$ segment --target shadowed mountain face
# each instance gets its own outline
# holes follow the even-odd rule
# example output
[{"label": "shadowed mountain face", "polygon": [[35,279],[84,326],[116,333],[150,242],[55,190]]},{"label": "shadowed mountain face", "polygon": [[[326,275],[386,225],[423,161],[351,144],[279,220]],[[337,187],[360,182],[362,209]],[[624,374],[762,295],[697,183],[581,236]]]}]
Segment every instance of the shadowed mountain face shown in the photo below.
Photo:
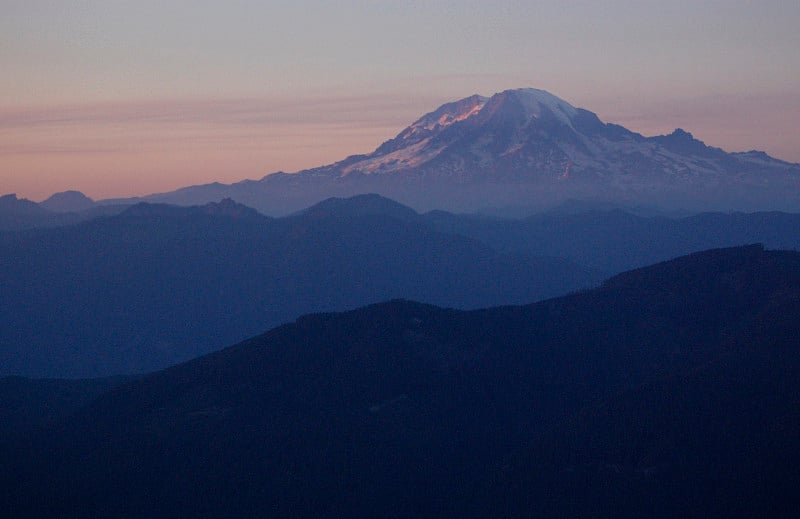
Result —
[{"label": "shadowed mountain face", "polygon": [[800,165],[783,162],[760,152],[730,153],[706,145],[681,128],[669,135],[647,138],[614,124],[604,123],[594,113],[573,106],[550,93],[534,89],[505,90],[488,98],[475,95],[443,106],[422,117],[370,154],[351,156],[339,162],[293,174],[276,173],[255,181],[249,180],[229,185],[215,183],[149,196],[147,200],[190,206],[229,197],[271,215],[287,214],[332,196],[378,193],[420,210],[440,209],[466,212],[499,207],[549,208],[571,198],[587,198],[629,203],[653,204],[663,208],[698,211],[721,210],[800,210]]},{"label": "shadowed mountain face", "polygon": [[795,515],[800,439],[794,425],[800,405],[800,357],[796,338],[800,332],[800,253],[765,251],[756,246],[705,252],[617,276],[594,290],[527,306],[460,312],[398,300],[345,313],[308,316],[226,350],[119,386],[58,422],[0,448],[0,502],[16,515],[153,515],[453,515],[557,515],[646,516],[681,513],[698,514]]},{"label": "shadowed mountain face", "polygon": [[101,218],[73,226],[0,234],[0,317],[0,375],[80,377],[142,372],[160,368],[218,349],[308,312],[347,309],[400,296],[441,305],[472,308],[504,304],[518,304],[565,293],[599,281],[597,274],[564,260],[498,253],[473,239],[442,233],[424,224],[415,212],[379,197],[364,197],[348,201],[331,201],[289,218],[276,221],[230,201],[191,208],[140,204],[115,217]]}]

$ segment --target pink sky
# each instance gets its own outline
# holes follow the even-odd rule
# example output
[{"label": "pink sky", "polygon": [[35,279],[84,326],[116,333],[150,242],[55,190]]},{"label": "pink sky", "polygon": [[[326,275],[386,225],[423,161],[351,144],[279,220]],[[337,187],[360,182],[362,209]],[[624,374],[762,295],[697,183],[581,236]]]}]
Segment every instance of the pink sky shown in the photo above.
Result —
[{"label": "pink sky", "polygon": [[95,199],[148,194],[211,181],[232,182],[281,170],[290,172],[331,163],[354,153],[368,153],[423,114],[446,102],[477,93],[488,95],[509,88],[540,87],[611,122],[650,136],[682,127],[706,143],[731,151],[761,149],[780,159],[800,162],[800,4],[773,0],[758,2],[710,0],[706,2],[610,1],[440,1],[257,2],[238,0],[223,3],[200,0],[56,3],[43,0],[0,0],[0,191],[38,200],[65,189],[79,189]]}]

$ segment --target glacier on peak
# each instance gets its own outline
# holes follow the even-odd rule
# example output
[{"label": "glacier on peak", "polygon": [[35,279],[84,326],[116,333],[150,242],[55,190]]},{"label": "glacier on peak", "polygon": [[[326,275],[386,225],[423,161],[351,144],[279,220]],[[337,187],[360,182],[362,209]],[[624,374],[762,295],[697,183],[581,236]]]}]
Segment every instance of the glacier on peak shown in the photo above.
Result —
[{"label": "glacier on peak", "polygon": [[520,88],[522,89],[507,90],[492,97],[503,96],[515,96],[519,101],[524,110],[524,115],[528,118],[541,116],[543,107],[547,109],[561,122],[572,127],[572,121],[578,112],[577,108],[560,98],[544,90],[532,88]]},{"label": "glacier on peak", "polygon": [[[677,129],[670,134],[647,137],[616,124],[603,122],[594,112],[574,106],[543,89],[525,88],[504,90],[489,97],[475,95],[445,104],[421,117],[370,153],[350,156],[341,161],[292,174],[271,174],[257,182],[236,184],[228,190],[276,215],[279,207],[294,211],[323,197],[377,192],[420,210],[438,209],[457,210],[507,206],[544,207],[567,198],[589,198],[673,205],[682,209],[695,208],[727,210],[784,209],[797,210],[800,164],[786,163],[757,152],[732,153],[707,145],[685,130]],[[221,186],[197,186],[195,199],[220,198]],[[178,190],[175,195],[185,198],[190,193]]]},{"label": "glacier on peak", "polygon": [[[422,130],[431,131],[451,125],[457,122],[462,121],[480,112],[487,102],[490,99],[476,94],[460,100],[442,105],[438,109],[423,116],[408,127],[407,131],[409,135],[416,134]],[[403,136],[404,131],[400,136]]]}]

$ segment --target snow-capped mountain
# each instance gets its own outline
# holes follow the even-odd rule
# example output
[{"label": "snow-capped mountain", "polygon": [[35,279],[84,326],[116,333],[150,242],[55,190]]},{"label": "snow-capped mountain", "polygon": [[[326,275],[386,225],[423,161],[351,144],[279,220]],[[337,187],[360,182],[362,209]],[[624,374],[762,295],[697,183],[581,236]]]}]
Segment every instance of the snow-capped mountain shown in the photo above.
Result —
[{"label": "snow-capped mountain", "polygon": [[800,165],[783,162],[760,152],[730,153],[706,145],[681,128],[668,135],[647,138],[618,125],[603,122],[592,112],[576,107],[546,91],[529,88],[503,91],[488,98],[476,95],[447,104],[427,114],[367,155],[352,156],[334,164],[292,174],[276,173],[259,180],[228,185],[214,184],[187,188],[147,198],[175,203],[203,203],[229,197],[274,215],[295,210],[327,197],[376,192],[423,210],[433,208],[463,210],[507,206],[546,207],[570,198],[587,198],[680,207],[684,209],[765,209],[800,210]]},{"label": "snow-capped mountain", "polygon": [[758,184],[768,181],[754,167],[798,172],[797,167],[771,158],[762,153],[729,154],[717,148],[708,147],[689,133],[677,128],[671,135],[647,138],[617,125],[603,123],[594,113],[578,108],[542,90],[520,89],[502,92],[487,99],[475,96],[444,106],[420,119],[370,154],[356,161],[347,161],[328,169],[342,177],[354,174],[401,174],[473,182],[557,182],[572,183],[601,181],[606,187],[626,190],[651,189],[657,185],[713,188],[734,181]]}]

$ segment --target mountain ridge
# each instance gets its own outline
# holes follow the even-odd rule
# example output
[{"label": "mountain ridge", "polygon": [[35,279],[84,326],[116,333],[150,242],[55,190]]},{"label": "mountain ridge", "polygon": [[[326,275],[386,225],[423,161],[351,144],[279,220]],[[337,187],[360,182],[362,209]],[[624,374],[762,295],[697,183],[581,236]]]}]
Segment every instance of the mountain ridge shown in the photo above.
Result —
[{"label": "mountain ridge", "polygon": [[505,509],[510,514],[638,516],[715,511],[792,516],[800,505],[792,483],[797,482],[800,438],[790,425],[797,415],[800,356],[797,351],[800,252],[770,251],[754,245],[706,251],[622,274],[597,288],[529,305],[458,312],[398,299],[345,312],[308,315],[226,349],[113,388],[69,415],[17,441],[0,441],[0,500],[8,509],[41,516],[80,511],[88,515],[168,513],[174,515],[262,515],[265,511],[295,516],[386,514],[487,517]]},{"label": "mountain ridge", "polygon": [[586,287],[616,273],[704,249],[760,242],[771,248],[800,249],[800,215],[779,213],[727,214],[706,213],[685,218],[643,217],[619,210],[565,211],[517,220],[436,211],[423,214],[379,195],[362,195],[346,199],[333,197],[290,217],[272,219],[231,200],[192,207],[140,203],[117,214],[58,228],[0,233],[0,284],[5,298],[0,299],[0,312],[6,325],[0,331],[0,374],[67,376],[133,373],[161,367],[214,349],[304,313],[348,308],[393,297],[406,297],[440,305],[468,308],[498,304],[520,304]]},{"label": "mountain ridge", "polygon": [[4,325],[0,330],[0,375],[54,376],[71,377],[139,373],[156,369],[217,349],[307,312],[345,309],[396,297],[406,297],[447,306],[467,308],[525,302],[577,289],[600,280],[600,273],[565,260],[513,252],[500,253],[476,239],[436,230],[410,209],[375,195],[349,200],[331,200],[296,216],[273,219],[232,201],[189,207],[139,203],[116,215],[56,228],[0,233],[0,285],[4,296],[0,301]]},{"label": "mountain ridge", "polygon": [[[327,198],[377,193],[423,212],[438,209],[460,212],[492,211],[504,207],[517,207],[529,212],[543,211],[570,199],[590,199],[629,205],[654,205],[665,211],[800,211],[800,164],[780,160],[758,151],[728,152],[706,144],[681,127],[666,135],[647,137],[614,123],[604,122],[592,111],[574,106],[546,91],[530,88],[509,89],[486,97],[477,94],[445,104],[421,117],[369,153],[353,155],[333,163],[292,173],[274,172],[256,180],[186,186],[173,191],[132,198],[100,200],[97,204],[131,204],[141,201],[182,205],[200,205],[229,198],[271,216],[289,215]],[[48,201],[54,207],[76,207],[90,202],[73,194],[71,202]]]},{"label": "mountain ridge", "polygon": [[336,163],[293,173],[276,173],[238,183],[189,186],[173,192],[150,195],[147,200],[192,205],[229,197],[271,215],[289,214],[326,198],[376,192],[422,211],[434,209],[468,211],[512,205],[545,209],[571,198],[592,198],[636,204],[659,204],[665,209],[696,210],[800,210],[800,164],[787,163],[760,152],[729,153],[709,146],[680,128],[668,135],[645,137],[616,124],[603,122],[594,113],[572,105],[547,92],[534,89],[505,90],[490,97],[475,95],[449,103],[423,116],[370,153],[350,156]]}]

